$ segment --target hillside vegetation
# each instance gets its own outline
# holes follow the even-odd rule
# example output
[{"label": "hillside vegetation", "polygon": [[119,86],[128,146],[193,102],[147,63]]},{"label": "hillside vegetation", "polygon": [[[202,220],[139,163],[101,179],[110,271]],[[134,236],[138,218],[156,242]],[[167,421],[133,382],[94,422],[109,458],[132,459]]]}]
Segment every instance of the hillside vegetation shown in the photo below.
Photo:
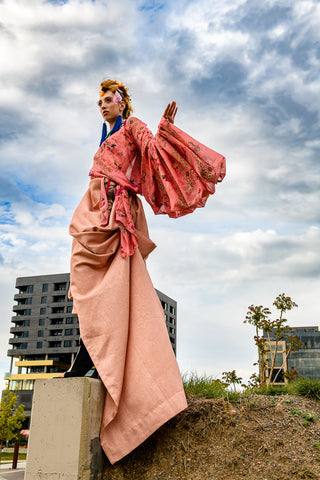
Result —
[{"label": "hillside vegetation", "polygon": [[137,449],[114,466],[107,465],[104,480],[221,480],[225,479],[268,480],[285,480],[320,479],[320,404],[317,400],[289,394],[281,396],[247,394],[240,395],[235,403],[231,403],[225,398],[202,398],[192,395],[188,397],[188,408],[161,428]]}]

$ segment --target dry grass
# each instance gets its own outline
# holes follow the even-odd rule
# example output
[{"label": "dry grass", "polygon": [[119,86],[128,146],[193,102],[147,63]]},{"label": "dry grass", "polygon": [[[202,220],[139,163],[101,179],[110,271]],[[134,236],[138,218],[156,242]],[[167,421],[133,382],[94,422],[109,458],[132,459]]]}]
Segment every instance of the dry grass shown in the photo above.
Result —
[{"label": "dry grass", "polygon": [[[253,480],[285,480],[316,479],[320,478],[320,415],[320,404],[314,400],[289,395],[280,397],[250,395],[241,396],[238,403],[230,403],[224,399],[203,399],[193,396],[188,398],[188,408],[160,429],[142,445],[115,466],[108,465],[105,474],[105,480],[150,480],[154,479],[173,480],[236,480],[240,479]],[[305,419],[303,414],[312,414],[315,421],[309,422],[304,426]],[[293,415],[292,410],[299,410],[302,415]]]}]

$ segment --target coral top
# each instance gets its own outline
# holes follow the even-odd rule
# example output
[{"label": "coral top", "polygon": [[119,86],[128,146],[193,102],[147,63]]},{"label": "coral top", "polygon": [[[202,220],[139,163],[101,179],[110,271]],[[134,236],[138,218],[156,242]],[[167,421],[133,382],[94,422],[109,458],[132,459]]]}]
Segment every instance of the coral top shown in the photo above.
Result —
[{"label": "coral top", "polygon": [[[116,219],[122,224],[121,237],[122,256],[131,256],[137,247],[137,237],[130,213],[128,198],[128,192],[142,194],[151,206],[155,214],[166,214],[174,218],[193,212],[196,208],[204,206],[209,195],[215,193],[215,184],[224,178],[226,170],[224,157],[195,140],[163,117],[160,122],[157,133],[155,137],[141,120],[131,117],[120,130],[106,140],[99,149],[94,158],[94,164],[90,172],[91,178],[107,177],[118,184],[115,201]],[[102,180],[101,189],[100,207],[102,211],[101,225],[107,225],[108,221],[107,201],[104,184]]]}]

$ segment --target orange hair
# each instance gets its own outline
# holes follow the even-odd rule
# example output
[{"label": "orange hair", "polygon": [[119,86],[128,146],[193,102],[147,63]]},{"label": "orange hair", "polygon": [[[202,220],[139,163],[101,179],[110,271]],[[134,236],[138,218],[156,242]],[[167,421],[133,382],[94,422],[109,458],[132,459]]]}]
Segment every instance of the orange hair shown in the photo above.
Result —
[{"label": "orange hair", "polygon": [[124,86],[122,82],[118,82],[117,80],[114,80],[108,79],[103,81],[100,85],[100,96],[103,96],[108,91],[115,93],[117,90],[121,96],[123,100],[126,104],[125,108],[123,112],[123,118],[126,119],[133,113],[133,108],[131,103],[131,99],[126,87]]}]

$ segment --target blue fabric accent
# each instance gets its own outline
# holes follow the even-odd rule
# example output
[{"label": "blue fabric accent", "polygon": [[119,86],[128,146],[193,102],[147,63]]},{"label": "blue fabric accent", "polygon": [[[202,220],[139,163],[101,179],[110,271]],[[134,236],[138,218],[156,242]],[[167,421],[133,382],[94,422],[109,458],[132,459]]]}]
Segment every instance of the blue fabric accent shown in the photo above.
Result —
[{"label": "blue fabric accent", "polygon": [[107,136],[107,129],[105,121],[104,123],[103,121],[102,134],[99,146],[100,147],[106,138]]},{"label": "blue fabric accent", "polygon": [[107,129],[105,121],[103,124],[102,131],[102,135],[101,140],[99,146],[100,147],[105,140],[110,136],[120,129],[120,128],[123,124],[123,121],[121,116],[120,114],[117,118],[117,119],[112,130],[108,133],[107,134]]}]

